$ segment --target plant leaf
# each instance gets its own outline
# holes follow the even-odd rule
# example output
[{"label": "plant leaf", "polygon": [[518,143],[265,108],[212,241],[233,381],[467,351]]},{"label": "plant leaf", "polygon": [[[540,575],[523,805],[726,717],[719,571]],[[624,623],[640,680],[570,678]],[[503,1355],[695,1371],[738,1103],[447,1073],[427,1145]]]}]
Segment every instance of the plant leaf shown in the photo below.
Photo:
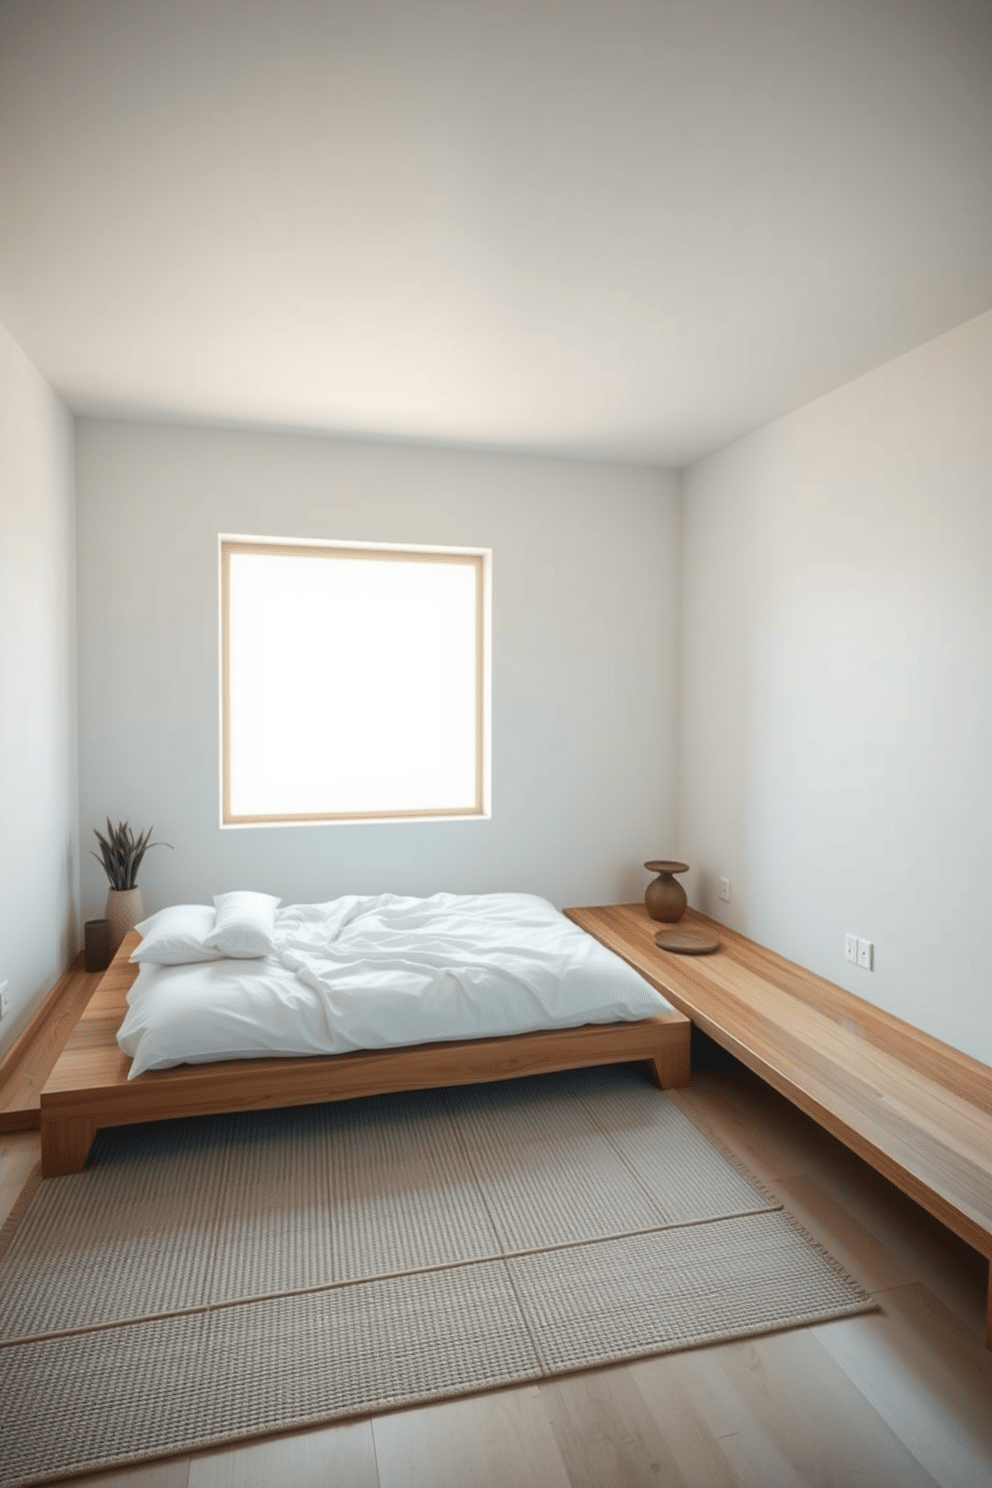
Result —
[{"label": "plant leaf", "polygon": [[108,816],[106,837],[99,829],[93,829],[100,848],[100,855],[93,851],[91,855],[101,862],[111,887],[115,889],[130,889],[136,886],[137,873],[145,853],[150,846],[165,845],[171,848],[171,844],[151,842],[153,827],[135,836],[127,821],[113,825]]}]

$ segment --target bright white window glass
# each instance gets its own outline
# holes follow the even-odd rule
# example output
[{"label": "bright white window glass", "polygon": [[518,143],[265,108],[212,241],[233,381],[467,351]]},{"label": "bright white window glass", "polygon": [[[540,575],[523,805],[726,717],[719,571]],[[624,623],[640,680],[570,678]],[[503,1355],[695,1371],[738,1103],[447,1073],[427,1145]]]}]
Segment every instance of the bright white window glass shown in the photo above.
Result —
[{"label": "bright white window glass", "polygon": [[224,824],[390,817],[484,815],[483,556],[479,554],[222,541],[223,763]]}]

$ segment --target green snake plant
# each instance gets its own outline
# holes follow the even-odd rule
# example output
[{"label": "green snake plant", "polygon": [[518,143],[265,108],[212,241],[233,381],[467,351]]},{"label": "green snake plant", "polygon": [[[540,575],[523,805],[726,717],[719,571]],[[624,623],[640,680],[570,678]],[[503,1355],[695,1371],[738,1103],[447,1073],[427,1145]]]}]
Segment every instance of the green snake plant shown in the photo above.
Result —
[{"label": "green snake plant", "polygon": [[155,843],[151,841],[152,828],[135,836],[126,821],[113,827],[108,817],[106,837],[99,829],[94,829],[100,848],[100,853],[91,853],[101,863],[106,873],[111,888],[117,890],[130,890],[136,886],[136,876],[145,853],[149,847],[159,845],[172,846],[165,843]]}]

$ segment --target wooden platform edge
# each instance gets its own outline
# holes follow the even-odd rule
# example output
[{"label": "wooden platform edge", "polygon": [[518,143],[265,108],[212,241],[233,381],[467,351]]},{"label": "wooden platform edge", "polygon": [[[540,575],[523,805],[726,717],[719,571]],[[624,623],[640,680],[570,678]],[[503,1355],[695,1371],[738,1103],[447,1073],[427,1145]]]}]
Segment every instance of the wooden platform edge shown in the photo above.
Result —
[{"label": "wooden platform edge", "polygon": [[[634,967],[698,1027],[989,1260],[986,1345],[992,1351],[992,1225],[971,1213],[960,1195],[957,1200],[929,1185],[882,1142],[872,1139],[808,1090],[797,1077],[758,1052],[739,1028],[736,1032],[724,1026],[717,1013],[705,1007],[705,964],[683,968],[679,959],[655,948],[645,910],[640,904],[565,909],[567,916]],[[803,1002],[811,990],[821,1004],[825,999],[834,1004],[832,1011],[821,1007],[829,1018],[895,1057],[907,1073],[929,1079],[972,1108],[987,1124],[992,1113],[992,1068],[838,986],[691,909],[685,918],[719,934],[724,962],[746,956],[772,984]],[[844,1015],[859,1009],[856,1028]]]},{"label": "wooden platform edge", "polygon": [[[992,1067],[898,1016],[696,910],[688,909],[684,915],[685,923],[713,933],[726,951],[745,955],[758,973],[789,994],[823,1012],[826,1003],[838,1022],[849,1022],[857,1033],[876,1047],[967,1098],[972,1103],[992,1116]],[[657,953],[649,935],[634,948],[625,941],[622,925],[611,926],[616,940],[603,934],[605,920],[632,910],[645,913],[640,904],[564,909],[563,914],[619,954],[677,1007],[683,998],[676,980],[663,974],[666,963],[670,973],[672,964],[668,957]],[[651,930],[663,928],[648,920]]]},{"label": "wooden platform edge", "polygon": [[99,982],[100,973],[86,973],[84,953],[80,952],[40,1003],[25,1027],[0,1061],[0,1134],[38,1129],[40,1124],[40,1090],[78,1018]]}]

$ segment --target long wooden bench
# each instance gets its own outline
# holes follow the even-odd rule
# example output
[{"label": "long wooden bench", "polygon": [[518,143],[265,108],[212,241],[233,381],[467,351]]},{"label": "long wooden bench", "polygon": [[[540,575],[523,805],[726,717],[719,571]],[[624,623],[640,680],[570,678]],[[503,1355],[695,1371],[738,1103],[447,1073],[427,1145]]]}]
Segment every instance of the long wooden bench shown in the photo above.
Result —
[{"label": "long wooden bench", "polygon": [[[660,950],[652,940],[659,927],[640,904],[565,910],[569,917],[640,971],[676,1008],[982,1254],[992,1259],[992,1069],[697,912],[687,911],[682,924],[713,932],[720,938],[721,949],[707,956],[679,956]],[[990,1273],[986,1344],[992,1349],[992,1277]]]}]

